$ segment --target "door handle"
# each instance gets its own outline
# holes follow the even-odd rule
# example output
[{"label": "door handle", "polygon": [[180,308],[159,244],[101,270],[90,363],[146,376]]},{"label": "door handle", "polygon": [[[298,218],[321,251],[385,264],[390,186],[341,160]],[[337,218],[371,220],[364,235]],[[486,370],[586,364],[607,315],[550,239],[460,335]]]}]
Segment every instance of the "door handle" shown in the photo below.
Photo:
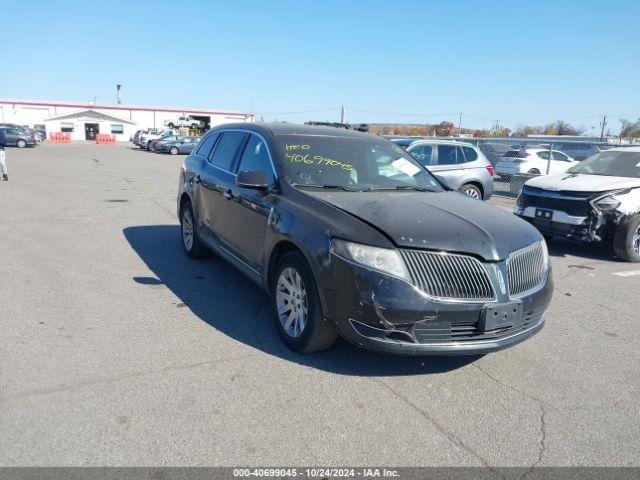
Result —
[{"label": "door handle", "polygon": [[233,193],[230,189],[226,189],[223,194],[225,195],[223,196],[229,200],[233,199],[234,197]]}]

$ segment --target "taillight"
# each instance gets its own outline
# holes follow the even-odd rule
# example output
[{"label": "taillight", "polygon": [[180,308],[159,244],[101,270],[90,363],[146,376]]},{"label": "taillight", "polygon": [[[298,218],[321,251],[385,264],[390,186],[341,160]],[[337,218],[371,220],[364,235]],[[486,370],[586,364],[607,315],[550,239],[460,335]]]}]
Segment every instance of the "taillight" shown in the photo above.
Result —
[{"label": "taillight", "polygon": [[494,170],[493,166],[489,165],[485,167],[492,178],[494,175]]}]

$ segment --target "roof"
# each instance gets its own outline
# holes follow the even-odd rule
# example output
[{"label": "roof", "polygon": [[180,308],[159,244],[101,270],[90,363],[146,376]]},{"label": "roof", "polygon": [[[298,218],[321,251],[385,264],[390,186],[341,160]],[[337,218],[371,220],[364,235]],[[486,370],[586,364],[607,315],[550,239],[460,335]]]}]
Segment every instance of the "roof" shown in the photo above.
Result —
[{"label": "roof", "polygon": [[448,144],[452,145],[471,146],[475,146],[468,142],[461,141],[455,140],[431,139],[417,139],[409,144],[411,145],[418,144]]},{"label": "roof", "polygon": [[78,108],[99,109],[122,110],[152,111],[159,112],[170,112],[182,114],[210,115],[214,114],[219,115],[227,115],[247,117],[254,117],[256,114],[235,111],[215,110],[206,110],[182,107],[183,108],[173,107],[155,107],[127,105],[100,105],[88,103],[58,102],[22,100],[6,99],[0,99],[0,105],[4,104],[9,105],[18,105],[40,107],[63,107]]},{"label": "roof", "polygon": [[353,130],[329,127],[294,124],[282,123],[232,123],[220,125],[220,128],[238,128],[254,130],[259,133],[274,135],[309,135],[338,137],[357,138],[372,138],[381,139],[381,137]]},{"label": "roof", "polygon": [[96,118],[103,118],[115,120],[120,122],[129,124],[133,125],[136,123],[130,120],[120,117],[114,115],[98,112],[92,109],[83,109],[74,111],[48,117],[49,118],[44,119],[45,122],[54,120],[58,120],[72,118],[83,115],[92,116]]}]

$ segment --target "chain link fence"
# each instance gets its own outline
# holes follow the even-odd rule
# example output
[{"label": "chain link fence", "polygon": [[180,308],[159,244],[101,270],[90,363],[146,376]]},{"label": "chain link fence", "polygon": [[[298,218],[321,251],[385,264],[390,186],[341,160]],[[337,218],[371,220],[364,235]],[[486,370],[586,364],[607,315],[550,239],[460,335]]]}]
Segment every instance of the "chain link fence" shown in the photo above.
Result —
[{"label": "chain link fence", "polygon": [[526,181],[536,176],[561,174],[588,157],[612,147],[634,145],[615,145],[610,143],[590,140],[574,139],[563,140],[555,138],[528,137],[524,138],[507,137],[485,138],[443,137],[419,137],[431,140],[453,140],[473,144],[484,154],[494,168],[494,196],[516,198]]}]

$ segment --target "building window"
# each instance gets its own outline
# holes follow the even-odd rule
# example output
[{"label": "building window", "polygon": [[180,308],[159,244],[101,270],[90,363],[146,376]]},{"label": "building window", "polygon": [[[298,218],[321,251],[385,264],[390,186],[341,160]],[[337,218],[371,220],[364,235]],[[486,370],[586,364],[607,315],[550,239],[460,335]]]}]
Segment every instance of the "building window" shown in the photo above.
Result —
[{"label": "building window", "polygon": [[70,122],[61,122],[61,132],[73,132],[74,130],[74,123]]},{"label": "building window", "polygon": [[124,133],[124,126],[121,124],[111,124],[111,133],[114,134],[120,134]]}]

